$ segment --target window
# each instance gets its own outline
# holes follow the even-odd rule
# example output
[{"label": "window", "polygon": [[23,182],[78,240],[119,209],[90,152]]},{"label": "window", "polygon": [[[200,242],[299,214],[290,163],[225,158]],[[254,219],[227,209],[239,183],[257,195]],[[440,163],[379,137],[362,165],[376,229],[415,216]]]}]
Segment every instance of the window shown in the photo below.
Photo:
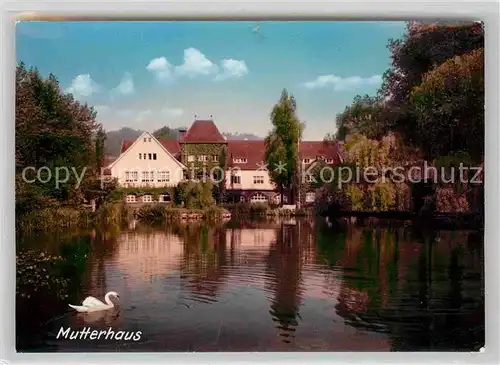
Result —
[{"label": "window", "polygon": [[231,176],[231,183],[234,184],[241,184],[241,176]]},{"label": "window", "polygon": [[148,139],[144,138],[144,142],[148,141],[146,140]]},{"label": "window", "polygon": [[142,153],[139,153],[139,159],[142,159]]},{"label": "window", "polygon": [[[277,194],[275,197],[275,202],[278,204],[282,203],[281,202],[281,194]],[[288,199],[286,195],[283,195],[283,203],[285,203],[285,205],[288,201]]]},{"label": "window", "polygon": [[170,172],[168,171],[161,171],[159,172],[158,173],[158,182],[169,182],[170,180]]},{"label": "window", "polygon": [[153,159],[152,158],[152,154],[150,152],[148,155],[149,160]]},{"label": "window", "polygon": [[253,176],[253,184],[263,184],[264,182],[264,176]]},{"label": "window", "polygon": [[247,158],[234,158],[233,161],[233,163],[247,163]]},{"label": "window", "polygon": [[126,171],[125,174],[125,181],[128,182],[137,182],[138,180],[138,175],[137,171]]},{"label": "window", "polygon": [[218,162],[219,158],[219,156],[215,155],[213,155],[213,160],[214,162]]},{"label": "window", "polygon": [[326,161],[327,164],[332,164],[333,162],[333,158],[327,158]]},{"label": "window", "polygon": [[309,158],[305,158],[303,161],[304,164],[309,164],[311,162]]},{"label": "window", "polygon": [[311,174],[307,174],[306,177],[306,182],[313,182],[314,180],[312,175]]},{"label": "window", "polygon": [[148,142],[151,142],[151,138],[150,139],[149,137]]},{"label": "window", "polygon": [[161,194],[159,198],[159,201],[162,202],[169,202],[171,201],[171,197],[169,193],[168,192],[164,192],[166,193]]},{"label": "window", "polygon": [[198,161],[203,162],[207,161],[208,160],[208,156],[204,155],[200,155],[199,157],[198,155]]},{"label": "window", "polygon": [[306,202],[314,202],[315,200],[315,192],[307,192],[306,195]]},{"label": "window", "polygon": [[127,203],[132,203],[136,202],[136,196],[134,195],[127,195],[126,200]]},{"label": "window", "polygon": [[142,177],[141,181],[144,182],[154,182],[154,171],[149,171],[151,172],[145,171],[142,172]]},{"label": "window", "polygon": [[267,202],[267,198],[264,194],[258,193],[254,195],[250,199],[252,203],[258,203]]},{"label": "window", "polygon": [[195,158],[195,156],[191,155],[190,154],[187,158],[187,161],[190,162],[194,162]]},{"label": "window", "polygon": [[245,198],[242,194],[240,197],[240,202],[245,202]]},{"label": "window", "polygon": [[152,202],[153,200],[153,199],[152,195],[143,195],[142,197],[142,201],[145,202]]},{"label": "window", "polygon": [[153,160],[157,160],[157,154],[155,153],[153,153]]},{"label": "window", "polygon": [[132,173],[131,171],[133,181],[136,182],[138,181],[138,173],[137,171],[133,171]]}]

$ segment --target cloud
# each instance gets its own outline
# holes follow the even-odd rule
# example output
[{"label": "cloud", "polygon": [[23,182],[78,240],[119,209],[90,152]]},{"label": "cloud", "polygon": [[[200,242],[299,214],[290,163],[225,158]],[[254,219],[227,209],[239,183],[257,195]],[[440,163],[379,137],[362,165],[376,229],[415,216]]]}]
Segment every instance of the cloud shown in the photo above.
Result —
[{"label": "cloud", "polygon": [[202,53],[198,50],[194,48],[189,48],[184,50],[184,63],[181,65],[175,67],[176,73],[180,75],[185,75],[191,78],[201,75],[207,75],[219,72],[218,71],[218,66],[211,61]]},{"label": "cloud", "polygon": [[151,60],[147,66],[147,70],[155,74],[158,79],[163,81],[170,80],[179,77],[188,77],[192,79],[201,76],[206,76],[215,75],[214,80],[223,80],[231,78],[240,78],[248,73],[248,68],[244,60],[223,59],[220,67],[209,59],[200,51],[192,47],[184,50],[184,62],[180,65],[171,65],[165,57],[159,57]]},{"label": "cloud", "polygon": [[248,74],[248,69],[246,65],[245,61],[241,60],[227,59],[222,60],[222,72],[216,76],[215,80],[222,80],[230,78],[239,78],[247,74]]},{"label": "cloud", "polygon": [[382,81],[382,75],[374,75],[370,77],[365,78],[358,76],[352,76],[343,78],[335,75],[321,75],[316,80],[304,83],[304,86],[309,89],[314,89],[330,87],[337,91],[344,90],[349,90],[356,89],[362,86],[369,85],[380,85]]},{"label": "cloud", "polygon": [[151,72],[154,73],[159,80],[164,81],[170,79],[172,76],[173,67],[168,61],[165,57],[160,57],[151,60],[147,66],[146,69]]},{"label": "cloud", "polygon": [[144,110],[139,112],[136,119],[139,122],[144,121],[147,117],[151,116],[152,112],[152,111],[148,109],[149,110]]},{"label": "cloud", "polygon": [[68,93],[72,93],[76,97],[81,97],[79,96],[87,97],[94,93],[99,92],[100,86],[94,82],[91,78],[89,74],[82,74],[75,77],[72,81],[71,85],[65,90]]},{"label": "cloud", "polygon": [[126,72],[118,86],[112,90],[113,94],[128,95],[134,94],[135,93],[135,89],[133,79],[131,74],[127,72]]},{"label": "cloud", "polygon": [[182,109],[178,108],[170,108],[166,107],[162,109],[162,113],[171,117],[179,117],[183,115],[184,113],[184,111]]}]

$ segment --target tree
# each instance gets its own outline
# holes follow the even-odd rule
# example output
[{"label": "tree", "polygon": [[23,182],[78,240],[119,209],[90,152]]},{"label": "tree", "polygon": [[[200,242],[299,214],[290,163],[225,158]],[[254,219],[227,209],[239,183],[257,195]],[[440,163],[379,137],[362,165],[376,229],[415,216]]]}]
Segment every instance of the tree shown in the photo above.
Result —
[{"label": "tree", "polygon": [[[52,179],[45,183],[27,183],[22,179],[18,179],[16,198],[19,207],[23,206],[27,209],[34,209],[23,203],[28,196],[24,196],[22,192],[29,192],[31,200],[35,194],[69,204],[79,204],[83,196],[83,192],[95,178],[97,168],[96,163],[96,144],[95,138],[99,125],[95,120],[96,112],[90,107],[75,100],[71,94],[63,93],[55,76],[51,74],[46,78],[42,77],[36,68],[27,69],[21,62],[16,69],[16,173],[21,174],[24,168],[29,167],[36,169],[44,167],[47,177],[50,171]],[[83,179],[80,185],[76,185],[76,177],[69,173],[68,180],[59,186],[55,185],[54,177],[57,167],[65,167],[69,170],[73,169],[79,174],[83,173]],[[33,186],[21,186],[29,184]]]},{"label": "tree", "polygon": [[95,140],[96,162],[97,171],[100,173],[102,166],[103,168],[104,156],[104,150],[106,138],[106,134],[102,126],[99,126],[99,127],[96,134]]},{"label": "tree", "polygon": [[160,139],[169,140],[174,140],[178,138],[178,135],[179,129],[171,129],[170,127],[164,126],[159,129],[153,132],[153,134],[157,139],[162,140]]},{"label": "tree", "polygon": [[419,134],[416,117],[409,99],[414,88],[421,84],[425,74],[453,57],[463,55],[484,47],[484,31],[481,23],[451,25],[437,24],[427,24],[414,22],[408,26],[408,30],[402,39],[390,40],[388,46],[391,52],[392,64],[390,69],[384,74],[382,86],[379,91],[379,97],[384,101],[386,113],[384,118],[391,131],[398,132],[404,139],[406,143],[416,146],[423,142],[423,136]]},{"label": "tree", "polygon": [[271,179],[280,188],[281,204],[283,203],[283,187],[293,188],[292,201],[295,201],[295,195],[299,190],[297,185],[299,180],[298,176],[299,172],[299,145],[304,127],[296,115],[296,103],[294,97],[284,89],[278,102],[273,108],[271,115],[271,120],[273,128],[265,140],[266,148],[266,152],[265,156]]},{"label": "tree", "polygon": [[336,116],[336,125],[337,127],[336,140],[345,140],[348,135],[354,133],[360,133],[370,138],[378,138],[385,134],[388,131],[389,127],[385,122],[384,115],[384,105],[379,97],[372,97],[368,95],[363,96],[357,95],[354,99],[352,105],[346,107],[344,111]]},{"label": "tree", "polygon": [[432,158],[442,155],[448,155],[461,151],[466,151],[477,162],[481,162],[484,155],[484,55],[483,48],[467,54],[456,56],[424,75],[422,83],[413,89],[410,100],[414,109],[419,133],[421,137],[421,145],[427,156]]}]

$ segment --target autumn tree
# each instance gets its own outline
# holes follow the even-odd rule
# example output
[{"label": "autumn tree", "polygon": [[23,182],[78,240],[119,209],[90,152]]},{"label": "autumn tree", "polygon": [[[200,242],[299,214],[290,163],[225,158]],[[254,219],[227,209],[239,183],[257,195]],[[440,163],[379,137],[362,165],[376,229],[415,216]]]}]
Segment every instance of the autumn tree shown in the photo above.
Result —
[{"label": "autumn tree", "polygon": [[399,132],[406,142],[417,146],[426,138],[419,134],[419,127],[416,116],[410,101],[412,90],[422,83],[425,75],[448,60],[458,56],[464,55],[484,47],[484,31],[481,23],[451,25],[443,24],[426,24],[415,22],[409,24],[407,32],[403,38],[389,41],[388,47],[391,52],[392,64],[390,68],[384,75],[384,80],[378,95],[385,101],[385,119],[391,131]]},{"label": "autumn tree", "polygon": [[447,155],[461,151],[466,151],[475,161],[480,163],[484,155],[484,55],[483,48],[467,54],[456,56],[424,75],[422,83],[414,88],[409,99],[414,109],[419,133],[421,137],[421,146],[429,157],[436,157],[442,155]]},{"label": "autumn tree", "polygon": [[265,157],[271,179],[280,189],[281,205],[283,202],[283,191],[284,187],[293,189],[292,200],[295,201],[295,195],[298,191],[299,173],[299,143],[301,139],[304,126],[299,120],[296,114],[296,102],[293,96],[288,94],[287,90],[283,90],[280,99],[271,112],[271,120],[273,128],[265,140],[266,150]]}]

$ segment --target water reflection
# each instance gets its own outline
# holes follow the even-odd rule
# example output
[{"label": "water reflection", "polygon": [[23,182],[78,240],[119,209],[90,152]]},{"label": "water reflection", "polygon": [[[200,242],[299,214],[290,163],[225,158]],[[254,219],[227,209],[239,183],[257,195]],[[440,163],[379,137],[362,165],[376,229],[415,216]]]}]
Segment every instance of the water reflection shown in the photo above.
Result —
[{"label": "water reflection", "polygon": [[[366,228],[352,225],[334,230],[311,221],[295,220],[290,222],[248,221],[230,222],[223,226],[187,225],[176,227],[150,228],[137,225],[121,231],[94,232],[89,235],[91,249],[82,278],[73,278],[82,285],[74,300],[81,300],[88,295],[102,297],[110,290],[120,292],[120,308],[91,317],[61,311],[65,303],[60,304],[49,322],[18,306],[18,316],[29,316],[32,328],[21,327],[19,348],[28,350],[67,351],[83,350],[116,351],[118,347],[136,351],[198,351],[353,350],[357,351],[420,350],[475,350],[484,344],[484,293],[482,235],[477,232],[462,231],[416,232],[408,229]],[[146,338],[136,343],[120,344],[106,342],[64,341],[53,339],[61,325],[79,328],[90,326],[143,332]],[[29,340],[29,333],[40,326],[43,344]],[[46,239],[46,247],[53,249],[57,242]],[[23,247],[36,244],[28,240]]]}]

